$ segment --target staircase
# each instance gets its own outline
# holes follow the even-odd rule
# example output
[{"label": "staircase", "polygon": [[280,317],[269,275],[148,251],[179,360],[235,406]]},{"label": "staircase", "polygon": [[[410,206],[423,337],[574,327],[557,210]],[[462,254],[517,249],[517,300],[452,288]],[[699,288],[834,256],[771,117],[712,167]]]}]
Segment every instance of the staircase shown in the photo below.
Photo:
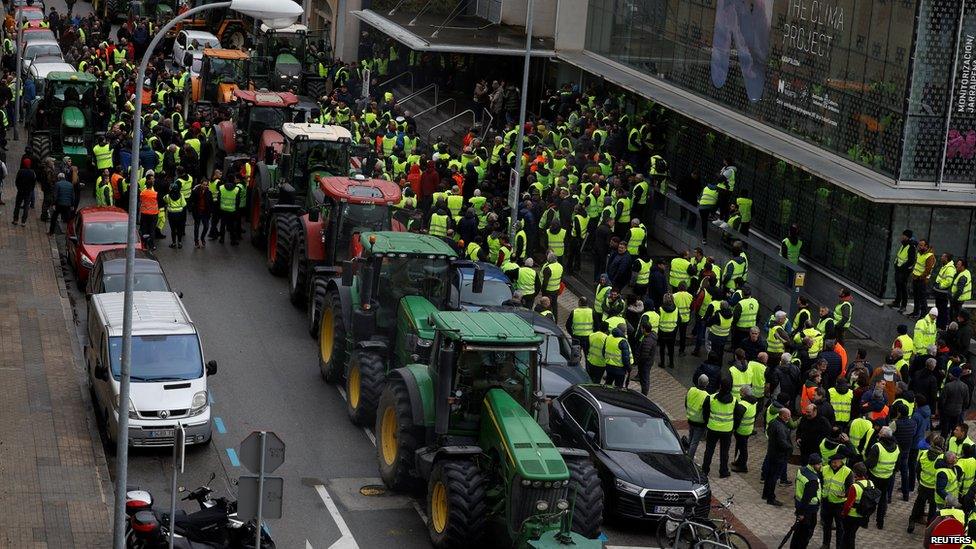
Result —
[{"label": "staircase", "polygon": [[475,125],[474,114],[460,106],[465,94],[428,86],[418,86],[415,93],[407,79],[402,79],[395,83],[392,92],[405,110],[414,116],[419,137],[422,144],[429,147],[441,136],[454,155],[461,154],[461,141],[470,128]]}]

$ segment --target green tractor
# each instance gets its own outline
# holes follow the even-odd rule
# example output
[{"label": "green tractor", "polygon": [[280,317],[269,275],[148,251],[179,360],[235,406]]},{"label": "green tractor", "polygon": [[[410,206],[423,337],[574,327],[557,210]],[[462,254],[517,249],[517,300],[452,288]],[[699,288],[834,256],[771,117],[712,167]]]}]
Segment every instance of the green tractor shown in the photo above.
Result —
[{"label": "green tractor", "polygon": [[36,98],[30,106],[26,124],[29,135],[29,144],[38,158],[69,156],[80,171],[89,168],[89,154],[94,136],[92,107],[95,103],[95,93],[99,82],[92,74],[84,72],[52,72],[47,75],[43,96]]},{"label": "green tractor", "polygon": [[[311,308],[318,311],[319,366],[323,379],[333,384],[344,377],[347,396],[347,410],[351,420],[358,425],[371,425],[389,370],[425,359],[434,335],[427,321],[429,315],[443,307],[449,294],[451,269],[460,265],[473,266],[471,261],[459,261],[457,252],[439,237],[405,232],[382,231],[363,234],[360,239],[362,250],[355,259],[342,265],[340,279],[334,271],[316,269],[311,284]],[[480,279],[473,288],[477,293],[483,283],[483,271],[475,270]]]},{"label": "green tractor", "polygon": [[283,29],[273,29],[261,24],[256,51],[253,54],[253,64],[252,77],[256,87],[263,87],[273,91],[290,91],[297,94],[303,90],[303,74],[308,46],[307,41],[307,29],[305,25],[295,24]]},{"label": "green tractor", "polygon": [[463,547],[481,539],[506,539],[499,546],[550,548],[569,546],[581,548],[604,546],[597,538],[602,528],[603,494],[599,475],[585,451],[556,447],[529,410],[542,415],[547,406],[539,385],[538,348],[542,340],[529,325],[514,313],[482,312],[435,312],[425,322],[434,335],[429,364],[412,363],[392,371],[380,399],[375,426],[378,465],[383,482],[393,490],[409,490],[426,483],[426,507],[430,539],[437,548]]}]

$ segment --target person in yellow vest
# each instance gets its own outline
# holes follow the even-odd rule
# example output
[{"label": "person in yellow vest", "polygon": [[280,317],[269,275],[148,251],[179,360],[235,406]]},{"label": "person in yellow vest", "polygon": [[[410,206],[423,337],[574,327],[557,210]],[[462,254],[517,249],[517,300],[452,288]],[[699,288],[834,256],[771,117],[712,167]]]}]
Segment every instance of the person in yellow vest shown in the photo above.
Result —
[{"label": "person in yellow vest", "polygon": [[833,324],[833,338],[843,341],[846,332],[851,326],[853,315],[853,296],[848,288],[841,288],[838,293],[838,302],[834,307],[832,316]]},{"label": "person in yellow vest", "polygon": [[[842,545],[838,543],[838,548],[856,548],[856,536],[859,529],[866,527],[870,516],[863,515],[860,504],[867,490],[876,490],[877,488],[868,476],[868,472],[864,463],[856,463],[852,469],[854,482],[848,489],[846,500],[841,513],[843,528]],[[883,491],[881,501],[886,501]]]},{"label": "person in yellow vest", "polygon": [[625,387],[631,368],[631,350],[627,338],[627,325],[623,323],[612,329],[604,344],[604,357],[606,364],[606,384],[618,387]]},{"label": "person in yellow vest", "polygon": [[932,249],[926,240],[922,239],[918,242],[916,249],[916,259],[911,273],[912,277],[912,290],[914,305],[912,316],[919,318],[925,315],[928,309],[927,303],[929,283],[930,277],[936,266],[936,257]]},{"label": "person in yellow vest", "polygon": [[170,248],[182,249],[186,223],[186,201],[183,197],[179,187],[174,185],[163,199],[171,233],[171,239]]},{"label": "person in yellow vest", "polygon": [[97,170],[112,169],[114,162],[114,150],[111,145],[110,145],[106,136],[102,135],[99,140],[98,144],[92,147],[92,155],[94,158],[94,164]]},{"label": "person in yellow vest", "polygon": [[942,456],[945,451],[945,440],[940,435],[932,435],[928,448],[919,452],[917,461],[918,491],[909,516],[907,532],[913,533],[915,522],[926,513],[926,523],[930,522],[937,512],[935,505],[934,494],[936,486],[937,464],[943,463]]},{"label": "person in yellow vest", "polygon": [[910,362],[912,357],[914,354],[914,347],[913,338],[908,335],[908,327],[904,324],[899,324],[896,329],[897,335],[892,344],[892,350],[896,349],[901,350],[904,359]]},{"label": "person in yellow vest", "polygon": [[948,324],[952,319],[950,317],[950,292],[952,288],[952,283],[956,274],[955,264],[952,255],[947,253],[943,253],[940,259],[940,265],[934,282],[932,286],[935,303],[938,313],[937,325],[939,329],[945,329]]},{"label": "person in yellow vest", "polygon": [[956,318],[966,302],[972,299],[972,275],[968,267],[968,262],[964,259],[957,259],[956,264],[956,274],[953,280],[950,296],[950,310],[951,318]]},{"label": "person in yellow vest", "polygon": [[546,317],[555,322],[556,320],[555,316],[552,310],[552,303],[550,299],[546,296],[542,296],[538,301],[534,309],[534,311],[542,316]]},{"label": "person in yellow vest", "polygon": [[630,225],[629,232],[626,238],[628,253],[636,257],[642,257],[646,251],[646,246],[647,232],[646,227],[642,224],[638,218],[635,217],[630,220]]},{"label": "person in yellow vest", "polygon": [[805,466],[800,469],[796,475],[794,494],[795,512],[796,519],[790,549],[805,549],[813,535],[816,526],[818,513],[820,508],[823,460],[818,454],[806,456]]},{"label": "person in yellow vest", "polygon": [[714,182],[708,184],[703,188],[698,200],[699,221],[702,237],[701,243],[703,246],[707,244],[707,234],[711,216],[714,215],[718,208],[720,190]]},{"label": "person in yellow vest", "polygon": [[570,234],[567,242],[566,259],[566,266],[572,274],[580,271],[582,259],[582,249],[587,239],[589,224],[585,209],[581,204],[577,203],[574,210],[574,214],[570,222]]},{"label": "person in yellow vest", "polygon": [[952,434],[947,441],[947,451],[955,453],[957,457],[962,455],[964,449],[974,445],[974,442],[968,438],[968,434],[969,426],[965,422],[961,422],[953,428]]},{"label": "person in yellow vest", "polygon": [[601,327],[594,327],[594,330],[588,338],[587,345],[588,349],[586,355],[586,369],[592,383],[601,384],[606,368],[606,363],[604,351],[605,345],[608,335]]},{"label": "person in yellow vest", "polygon": [[737,345],[749,335],[751,329],[757,326],[757,319],[760,307],[758,300],[752,296],[751,288],[748,286],[742,286],[740,290],[742,297],[733,308],[733,327],[731,339],[733,345]]},{"label": "person in yellow vest", "polygon": [[589,302],[586,297],[580,297],[578,301],[578,305],[567,318],[566,325],[566,329],[573,339],[578,340],[582,350],[585,354],[588,350],[589,335],[593,332],[594,326],[594,318],[593,309],[589,306]]},{"label": "person in yellow vest", "polygon": [[910,277],[916,261],[916,244],[912,230],[905,229],[899,237],[899,248],[895,255],[894,260],[895,269],[894,276],[896,295],[895,300],[889,305],[893,308],[896,308],[900,313],[904,313],[908,302],[908,286]]},{"label": "person in yellow vest", "polygon": [[723,360],[724,349],[729,338],[733,322],[733,312],[727,301],[721,301],[718,310],[714,312],[706,322],[708,333],[708,338],[711,352],[716,354],[721,365],[724,361]]},{"label": "person in yellow vest", "polygon": [[731,466],[732,471],[748,473],[748,447],[749,439],[755,430],[755,423],[758,407],[758,401],[753,394],[751,385],[747,385],[740,388],[739,394],[733,416],[735,447],[735,458]]},{"label": "person in yellow vest", "polygon": [[429,217],[428,222],[428,234],[442,238],[447,238],[449,234],[453,229],[454,225],[454,221],[448,212],[445,201],[438,201],[435,205],[434,210]]},{"label": "person in yellow vest", "polygon": [[682,281],[678,285],[672,297],[678,311],[678,354],[681,358],[686,355],[686,350],[688,326],[690,324],[692,312],[691,307],[694,301],[694,297],[688,292],[686,283]]},{"label": "person in yellow vest", "polygon": [[732,393],[732,385],[730,380],[723,378],[718,393],[709,396],[705,401],[703,407],[703,419],[706,424],[706,442],[701,471],[708,476],[716,445],[719,445],[719,478],[725,478],[731,475],[729,464],[729,453],[732,435],[735,428],[734,418],[736,405],[736,400]]},{"label": "person in yellow vest", "polygon": [[548,297],[551,302],[551,310],[555,318],[558,319],[558,298],[560,293],[563,271],[563,266],[559,263],[558,258],[555,253],[549,252],[546,263],[542,268],[540,272],[540,287],[544,296]]},{"label": "person in yellow vest", "polygon": [[956,466],[958,457],[954,452],[946,451],[942,458],[935,463],[936,474],[933,498],[937,508],[940,509],[946,507],[947,499],[958,497],[959,484],[958,473]]},{"label": "person in yellow vest", "polygon": [[889,485],[893,480],[896,465],[900,454],[900,450],[890,427],[884,426],[878,432],[877,441],[869,447],[864,457],[864,462],[869,474],[870,479],[878,490],[882,492],[882,497],[878,505],[875,520],[878,529],[883,529],[887,509],[889,493]]},{"label": "person in yellow vest", "polygon": [[773,316],[774,321],[770,326],[767,335],[766,341],[770,364],[778,364],[780,355],[791,348],[791,340],[788,331],[786,330],[787,314],[785,311],[777,311]]},{"label": "person in yellow vest", "polygon": [[688,455],[694,460],[696,456],[697,447],[706,434],[706,425],[703,416],[703,408],[704,402],[709,395],[707,389],[709,382],[709,377],[705,374],[700,374],[696,381],[696,385],[690,388],[686,394],[684,405],[686,416],[689,426],[689,436]]},{"label": "person in yellow vest", "polygon": [[821,504],[822,546],[830,547],[831,535],[836,524],[836,547],[846,549],[842,542],[844,535],[844,529],[842,513],[847,499],[848,492],[854,481],[853,471],[844,463],[848,457],[846,451],[839,451],[830,458],[829,467],[822,469],[823,481],[823,492]]},{"label": "person in yellow vest", "polygon": [[850,421],[852,410],[854,404],[853,399],[854,393],[850,388],[849,381],[843,377],[839,377],[835,383],[835,387],[831,387],[828,391],[828,399],[834,412],[834,424],[843,431],[847,432]]},{"label": "person in yellow vest", "polygon": [[539,290],[539,284],[538,275],[534,268],[534,260],[531,258],[527,258],[523,266],[519,268],[515,283],[515,290],[522,292],[522,303],[524,307],[531,309]]},{"label": "person in yellow vest", "polygon": [[672,259],[669,266],[668,275],[668,281],[672,292],[678,291],[678,287],[683,281],[687,287],[690,287],[691,280],[697,273],[696,268],[689,258],[691,254],[690,250],[685,250],[678,256]]},{"label": "person in yellow vest", "polygon": [[923,354],[929,346],[936,343],[938,328],[937,326],[939,311],[936,307],[931,307],[927,314],[916,321],[913,332],[913,346],[916,353]]},{"label": "person in yellow vest", "polygon": [[548,244],[548,248],[558,261],[562,262],[562,258],[566,255],[566,249],[568,230],[564,229],[558,220],[553,219],[550,223],[544,235]]},{"label": "person in yellow vest", "polygon": [[217,190],[217,194],[215,198],[221,217],[221,224],[218,241],[224,244],[226,232],[230,232],[231,242],[232,245],[238,245],[240,239],[240,235],[238,219],[238,213],[243,207],[244,192],[240,186],[235,185],[229,176]]},{"label": "person in yellow vest", "polygon": [[963,447],[962,452],[957,460],[957,468],[959,475],[960,488],[959,489],[960,499],[963,509],[968,512],[972,512],[976,501],[974,501],[976,484],[976,445],[970,444]]}]

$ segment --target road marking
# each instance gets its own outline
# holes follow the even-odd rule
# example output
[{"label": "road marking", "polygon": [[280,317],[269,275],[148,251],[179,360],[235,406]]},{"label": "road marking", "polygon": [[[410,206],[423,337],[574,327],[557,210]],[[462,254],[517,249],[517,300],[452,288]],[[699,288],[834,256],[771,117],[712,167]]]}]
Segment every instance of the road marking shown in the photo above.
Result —
[{"label": "road marking", "polygon": [[231,448],[227,448],[226,451],[227,454],[232,466],[235,467],[240,467],[240,462],[237,454],[235,449]]},{"label": "road marking", "polygon": [[225,434],[227,431],[225,426],[221,418],[219,417],[215,417],[214,419],[214,423],[217,430],[219,434]]},{"label": "road marking", "polygon": [[213,394],[208,388],[208,393],[209,401],[211,405],[215,404],[215,400],[213,396]]},{"label": "road marking", "polygon": [[326,506],[329,512],[336,524],[341,534],[341,538],[332,544],[329,549],[360,549],[352,534],[341,515],[334,501],[331,496],[323,485],[317,483],[314,488]]}]

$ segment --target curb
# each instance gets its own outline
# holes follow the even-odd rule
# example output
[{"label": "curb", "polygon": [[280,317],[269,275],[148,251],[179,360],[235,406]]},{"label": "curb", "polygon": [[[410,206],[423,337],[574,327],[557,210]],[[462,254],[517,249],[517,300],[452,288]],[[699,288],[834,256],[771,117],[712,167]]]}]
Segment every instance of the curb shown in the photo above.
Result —
[{"label": "curb", "polygon": [[[59,292],[65,326],[70,340],[74,359],[75,375],[83,402],[88,412],[94,409],[87,389],[87,385],[84,354],[78,336],[74,319],[74,312],[64,276],[64,270],[60,248],[60,242],[56,236],[49,239],[52,261]],[[92,414],[88,413],[85,418],[89,436],[93,443],[95,466],[95,473],[98,480],[101,497],[109,516],[113,516],[111,503],[114,499],[114,488],[109,471],[107,460],[101,441],[101,436]]]}]

